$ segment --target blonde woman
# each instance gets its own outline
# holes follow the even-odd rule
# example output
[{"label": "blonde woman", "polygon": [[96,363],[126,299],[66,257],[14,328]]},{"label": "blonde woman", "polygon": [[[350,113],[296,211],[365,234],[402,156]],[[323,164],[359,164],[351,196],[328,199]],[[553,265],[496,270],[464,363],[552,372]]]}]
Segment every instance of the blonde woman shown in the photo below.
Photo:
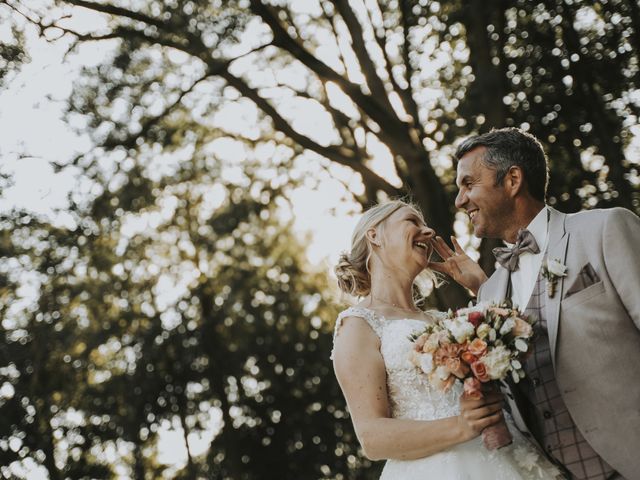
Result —
[{"label": "blonde woman", "polygon": [[538,454],[536,449],[516,431],[512,431],[515,440],[510,446],[494,451],[486,450],[479,436],[484,428],[503,421],[502,394],[492,392],[479,401],[461,397],[462,388],[458,385],[445,393],[432,386],[408,360],[412,345],[409,337],[442,314],[435,311],[423,312],[416,306],[413,295],[415,282],[419,275],[429,275],[431,267],[448,274],[461,284],[476,290],[486,277],[479,267],[454,243],[456,256],[446,251],[446,263],[429,263],[434,247],[440,252],[448,248],[426,224],[421,214],[415,207],[400,201],[392,201],[372,208],[363,215],[353,233],[351,251],[342,256],[335,270],[341,290],[362,299],[357,305],[341,312],[336,323],[332,356],[336,375],[347,402],[356,433],[366,456],[373,460],[387,460],[381,480],[452,479],[497,480],[538,479],[544,480],[558,478],[556,469]]}]

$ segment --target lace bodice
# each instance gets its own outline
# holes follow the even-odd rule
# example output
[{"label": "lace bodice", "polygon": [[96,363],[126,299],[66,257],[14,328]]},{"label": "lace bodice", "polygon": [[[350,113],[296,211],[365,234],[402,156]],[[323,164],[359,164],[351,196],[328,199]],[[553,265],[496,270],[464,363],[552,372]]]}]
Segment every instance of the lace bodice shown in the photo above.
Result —
[{"label": "lace bodice", "polygon": [[[451,390],[445,393],[429,384],[426,375],[422,374],[409,360],[413,345],[410,339],[411,334],[422,332],[426,324],[425,320],[411,319],[398,319],[388,320],[371,310],[361,307],[351,307],[339,314],[334,331],[334,342],[342,323],[343,319],[350,316],[364,318],[380,339],[380,351],[385,364],[387,377],[387,385],[392,417],[423,420],[433,420],[453,416],[459,414],[459,397],[462,392],[462,385],[457,381]],[[443,314],[438,312],[431,312],[434,319]]]},{"label": "lace bodice", "polygon": [[[358,317],[364,319],[380,339],[380,350],[386,368],[388,396],[391,408],[391,417],[418,420],[432,420],[459,415],[459,399],[462,392],[461,382],[456,382],[447,394],[429,383],[427,377],[409,360],[413,346],[410,336],[423,330],[426,324],[424,320],[410,319],[397,319],[389,320],[364,307],[351,307],[339,314],[334,331],[334,344],[345,317]],[[426,478],[440,478],[450,480],[554,480],[562,478],[559,473],[521,433],[516,430],[509,416],[505,414],[514,439],[512,444],[499,450],[489,451],[484,447],[480,436],[446,450],[417,460],[387,460],[380,480],[422,480]],[[443,314],[439,312],[432,312],[434,320]]]}]

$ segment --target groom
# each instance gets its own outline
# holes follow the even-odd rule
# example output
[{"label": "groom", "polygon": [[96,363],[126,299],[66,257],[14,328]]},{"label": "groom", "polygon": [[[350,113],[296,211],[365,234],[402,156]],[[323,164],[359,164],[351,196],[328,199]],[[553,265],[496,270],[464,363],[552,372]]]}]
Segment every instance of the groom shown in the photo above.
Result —
[{"label": "groom", "polygon": [[536,340],[533,353],[526,362],[526,379],[513,387],[508,399],[515,420],[521,430],[533,435],[545,452],[576,479],[640,479],[640,219],[627,209],[591,210],[569,215],[561,213],[545,204],[548,175],[547,159],[536,137],[515,128],[505,128],[467,139],[458,148],[456,207],[465,209],[471,219],[475,235],[484,238],[497,238],[514,245],[495,250],[500,267],[479,289],[478,300],[499,302],[509,297],[522,310],[538,319]]}]

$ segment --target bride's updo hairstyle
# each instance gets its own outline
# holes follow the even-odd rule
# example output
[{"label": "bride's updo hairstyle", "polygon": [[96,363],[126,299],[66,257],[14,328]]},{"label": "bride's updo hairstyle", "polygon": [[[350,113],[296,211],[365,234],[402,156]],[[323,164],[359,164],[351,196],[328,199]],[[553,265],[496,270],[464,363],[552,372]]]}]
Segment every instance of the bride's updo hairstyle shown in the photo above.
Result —
[{"label": "bride's updo hairstyle", "polygon": [[394,200],[376,205],[365,212],[355,227],[351,240],[351,250],[342,254],[334,271],[337,277],[339,288],[344,292],[357,297],[365,296],[370,293],[371,283],[369,268],[369,262],[372,251],[365,233],[372,228],[377,228],[379,235],[383,234],[385,220],[398,210],[404,207],[412,208],[420,218],[424,217],[415,206],[400,200]]}]

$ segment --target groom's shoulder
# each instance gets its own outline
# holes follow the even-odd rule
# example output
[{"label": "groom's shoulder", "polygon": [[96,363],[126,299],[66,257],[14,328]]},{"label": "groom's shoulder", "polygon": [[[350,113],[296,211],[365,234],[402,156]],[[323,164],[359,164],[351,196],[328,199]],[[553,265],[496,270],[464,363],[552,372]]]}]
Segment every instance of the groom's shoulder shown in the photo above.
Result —
[{"label": "groom's shoulder", "polygon": [[623,222],[639,220],[636,215],[628,209],[620,207],[612,207],[614,208],[586,210],[574,213],[566,214],[566,224],[568,228],[585,226],[594,229],[601,225],[613,222],[623,221]]}]

